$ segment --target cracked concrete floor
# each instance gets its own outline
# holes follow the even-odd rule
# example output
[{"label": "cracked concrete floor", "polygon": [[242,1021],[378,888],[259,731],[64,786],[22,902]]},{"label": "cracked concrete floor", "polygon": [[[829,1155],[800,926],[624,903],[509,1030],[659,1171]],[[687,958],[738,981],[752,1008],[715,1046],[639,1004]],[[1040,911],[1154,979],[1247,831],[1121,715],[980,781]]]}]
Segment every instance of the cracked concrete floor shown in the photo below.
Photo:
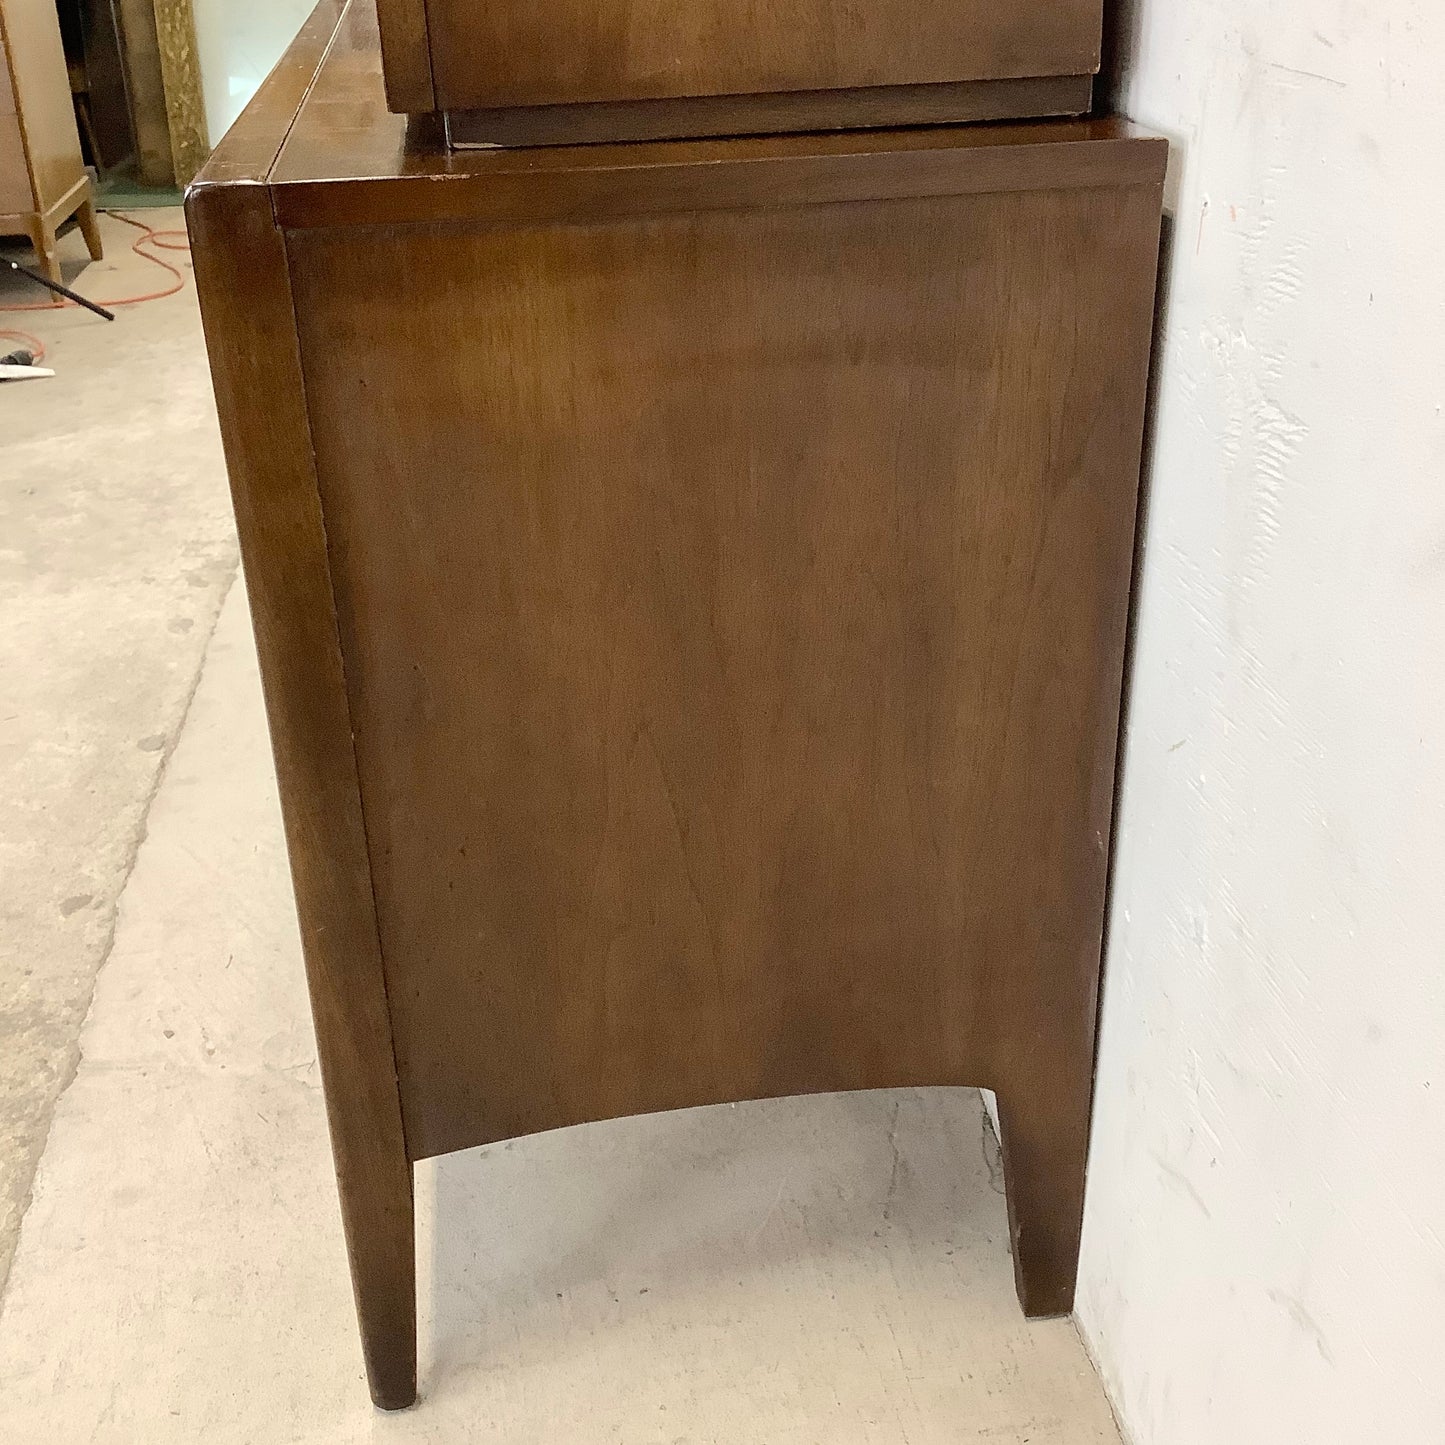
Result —
[{"label": "cracked concrete floor", "polygon": [[[127,309],[111,324],[77,308],[0,314],[0,329],[23,328],[45,342],[56,378],[0,385],[0,1285],[5,1275],[54,1102],[74,1070],[77,1039],[98,967],[110,943],[117,900],[139,842],[145,808],[184,714],[221,601],[236,571],[236,549],[193,287],[173,297]],[[101,217],[107,259],[92,266],[77,232],[61,239],[67,277],[93,297],[112,298],[160,289],[170,278],[131,251],[136,231],[112,217]],[[39,288],[7,271],[0,281],[0,307],[34,302]],[[140,213],[158,228],[182,225],[178,210]],[[183,253],[167,253],[188,274]]]},{"label": "cracked concrete floor", "polygon": [[0,1159],[17,1179],[77,1051],[75,1034],[120,894],[113,944],[97,979],[74,1077],[59,1099],[0,1309],[0,1440],[125,1445],[480,1441],[860,1445],[1119,1445],[1104,1395],[1069,1321],[1025,1324],[1014,1300],[997,1160],[974,1093],[910,1091],[777,1101],[618,1121],[453,1155],[418,1167],[422,1403],[397,1417],[373,1412],[363,1384],[254,654],[239,584],[223,602],[193,697],[190,690],[233,558],[191,298],[120,333],[82,336],[79,316],[51,319],[70,404],[36,395],[3,450],[26,460],[28,477],[5,487],[20,530],[5,541],[7,671],[21,663],[23,691],[7,700],[6,769],[13,785],[0,831],[6,864],[5,977],[23,1051],[2,1084],[18,1127]]}]

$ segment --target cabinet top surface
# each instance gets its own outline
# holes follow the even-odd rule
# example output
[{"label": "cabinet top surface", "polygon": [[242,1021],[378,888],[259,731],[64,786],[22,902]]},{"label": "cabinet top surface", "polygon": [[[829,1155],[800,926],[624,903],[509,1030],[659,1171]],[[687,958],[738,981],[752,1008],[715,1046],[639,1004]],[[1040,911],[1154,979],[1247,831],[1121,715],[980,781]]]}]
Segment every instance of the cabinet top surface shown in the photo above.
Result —
[{"label": "cabinet top surface", "polygon": [[1163,184],[1166,142],[1114,118],[702,140],[449,152],[435,118],[394,115],[386,106],[374,0],[321,0],[297,38],[194,183],[194,194],[235,185],[268,185],[279,224],[287,228],[460,220],[585,220],[648,211],[859,200],[891,195]]}]

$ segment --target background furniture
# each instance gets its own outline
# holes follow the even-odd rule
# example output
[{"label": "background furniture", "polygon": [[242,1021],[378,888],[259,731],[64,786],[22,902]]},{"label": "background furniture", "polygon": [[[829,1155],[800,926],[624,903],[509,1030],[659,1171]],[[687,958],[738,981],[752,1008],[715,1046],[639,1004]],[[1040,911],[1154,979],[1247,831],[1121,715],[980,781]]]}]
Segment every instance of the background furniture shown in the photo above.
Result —
[{"label": "background furniture", "polygon": [[908,1085],[986,1085],[998,1090],[1018,1293],[1030,1315],[1071,1308],[1080,1228],[1116,739],[1166,146],[1112,120],[453,153],[428,122],[386,112],[374,10],[325,2],[189,194],[194,255],[267,695],[367,1366],[375,1400],[397,1408],[416,1394],[411,1163],[434,1154],[587,1120],[751,1097]]},{"label": "background furniture", "polygon": [[83,164],[58,16],[52,0],[0,0],[0,156],[0,234],[28,234],[46,274],[56,281],[63,280],[55,243],[58,228],[73,215],[79,222],[93,260],[102,259],[102,247],[95,215],[90,180]]}]

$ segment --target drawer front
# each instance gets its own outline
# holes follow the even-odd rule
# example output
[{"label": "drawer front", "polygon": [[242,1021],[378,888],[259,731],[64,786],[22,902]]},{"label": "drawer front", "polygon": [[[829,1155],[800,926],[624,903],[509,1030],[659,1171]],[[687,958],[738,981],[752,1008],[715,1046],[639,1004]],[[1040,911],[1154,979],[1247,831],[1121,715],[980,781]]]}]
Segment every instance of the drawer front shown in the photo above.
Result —
[{"label": "drawer front", "polygon": [[1098,69],[1102,0],[802,0],[790,5],[764,5],[752,0],[458,0],[428,0],[426,11],[437,106],[454,109],[751,94],[1087,74]]}]

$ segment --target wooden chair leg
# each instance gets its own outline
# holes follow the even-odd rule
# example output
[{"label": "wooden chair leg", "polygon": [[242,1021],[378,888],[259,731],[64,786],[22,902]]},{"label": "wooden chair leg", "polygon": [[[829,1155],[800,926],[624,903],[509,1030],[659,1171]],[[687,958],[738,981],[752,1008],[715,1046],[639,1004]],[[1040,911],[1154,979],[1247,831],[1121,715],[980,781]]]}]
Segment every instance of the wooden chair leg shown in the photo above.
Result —
[{"label": "wooden chair leg", "polygon": [[1091,1101],[1092,1071],[1075,1070],[1076,1079],[1051,1073],[999,1090],[998,1101],[1008,1214],[1017,1293],[1025,1315],[1033,1319],[1069,1314],[1073,1307],[1081,1234]]},{"label": "wooden chair leg", "polygon": [[417,1372],[413,1183],[411,1165],[402,1159],[382,1167],[376,1160],[365,1177],[357,1178],[339,1170],[338,1181],[360,1334],[371,1399],[383,1410],[401,1410],[415,1403]]},{"label": "wooden chair leg", "polygon": [[76,217],[85,240],[92,260],[97,262],[103,259],[103,248],[93,199],[87,199],[78,209]]}]

